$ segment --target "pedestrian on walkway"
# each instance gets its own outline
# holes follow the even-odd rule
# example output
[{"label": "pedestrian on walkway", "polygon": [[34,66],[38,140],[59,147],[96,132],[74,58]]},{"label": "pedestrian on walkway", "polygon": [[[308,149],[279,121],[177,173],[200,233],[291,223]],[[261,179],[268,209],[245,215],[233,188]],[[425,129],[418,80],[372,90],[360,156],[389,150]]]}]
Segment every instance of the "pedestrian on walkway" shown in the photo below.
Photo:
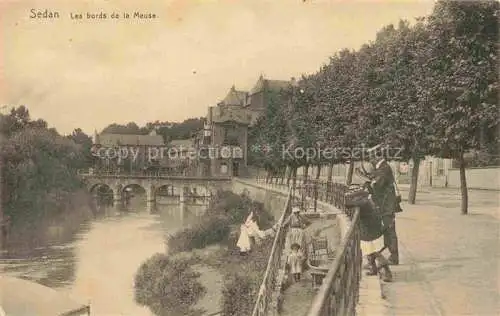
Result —
[{"label": "pedestrian on walkway", "polygon": [[299,244],[295,243],[294,242],[291,246],[291,251],[287,259],[287,265],[288,263],[290,269],[290,273],[293,275],[294,279],[296,282],[300,281],[303,268],[304,255]]},{"label": "pedestrian on walkway", "polygon": [[252,248],[255,243],[256,238],[264,239],[266,235],[265,235],[264,231],[261,231],[258,225],[256,216],[252,210],[244,223],[240,227],[240,234],[239,238],[237,242],[237,246],[240,250],[240,255],[246,255]]},{"label": "pedestrian on walkway", "polygon": [[382,222],[382,218],[379,213],[378,208],[372,200],[370,183],[367,182],[364,187],[356,186],[351,186],[346,196],[346,207],[354,207],[356,206],[360,208],[359,220],[360,236],[360,244],[362,255],[367,259],[368,263],[365,268],[368,270],[367,275],[377,275],[380,271],[380,276],[384,282],[392,282],[392,273],[389,267],[389,263],[382,253],[385,248],[384,241],[384,226]]},{"label": "pedestrian on walkway", "polygon": [[396,230],[395,213],[401,211],[397,195],[397,187],[392,169],[386,159],[387,150],[380,145],[378,145],[368,150],[369,159],[374,168],[371,174],[371,186],[373,190],[373,200],[378,207],[384,227],[384,243],[390,253],[388,260],[391,265],[398,265],[399,261],[398,240]]},{"label": "pedestrian on walkway", "polygon": [[306,249],[306,238],[304,228],[308,225],[308,221],[304,217],[300,215],[300,207],[293,207],[291,215],[284,221],[283,226],[290,225],[290,229],[287,235],[287,243],[289,251],[294,243],[299,245],[302,249]]}]

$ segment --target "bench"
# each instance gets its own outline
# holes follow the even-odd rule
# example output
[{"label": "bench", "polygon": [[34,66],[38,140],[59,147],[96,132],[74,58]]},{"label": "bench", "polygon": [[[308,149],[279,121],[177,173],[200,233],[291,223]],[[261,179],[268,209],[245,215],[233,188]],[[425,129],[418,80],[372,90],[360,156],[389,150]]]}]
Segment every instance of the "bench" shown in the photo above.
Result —
[{"label": "bench", "polygon": [[328,247],[328,241],[326,237],[313,237],[310,243],[307,261],[307,264],[309,268],[312,279],[312,284],[313,288],[321,286],[322,281],[328,272],[332,261],[335,259],[335,252],[330,250]]}]

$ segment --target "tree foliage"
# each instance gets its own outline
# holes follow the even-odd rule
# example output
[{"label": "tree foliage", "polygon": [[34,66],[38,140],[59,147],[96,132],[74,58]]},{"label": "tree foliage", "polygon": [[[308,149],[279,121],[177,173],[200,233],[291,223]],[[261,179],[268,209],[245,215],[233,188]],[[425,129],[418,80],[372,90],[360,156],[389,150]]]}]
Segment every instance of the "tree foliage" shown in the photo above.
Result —
[{"label": "tree foliage", "polygon": [[203,129],[204,118],[190,118],[180,122],[164,122],[158,121],[145,123],[147,124],[141,127],[134,122],[130,122],[124,125],[114,123],[109,125],[102,130],[101,133],[144,135],[148,134],[155,129],[159,135],[161,135],[166,143],[170,142],[171,140],[186,139],[193,137],[195,133]]},{"label": "tree foliage", "polygon": [[136,302],[144,306],[148,306],[154,314],[159,316],[176,315],[180,316],[189,315],[195,313],[192,307],[207,291],[198,280],[200,275],[191,268],[191,264],[189,259],[181,258],[170,258],[165,254],[156,254],[144,262],[137,271],[135,278],[135,298]]},{"label": "tree foliage", "polygon": [[2,181],[2,199],[1,199],[3,215],[10,219],[9,236],[7,245],[35,247],[44,245],[47,224],[57,222],[63,223],[68,234],[77,229],[80,223],[91,215],[87,207],[88,196],[76,171],[88,163],[88,137],[81,130],[70,136],[59,135],[55,129],[49,128],[46,122],[42,120],[31,120],[28,109],[24,106],[20,106],[11,110],[9,114],[0,115],[1,145],[0,149]]},{"label": "tree foliage", "polygon": [[[464,154],[473,151],[486,153],[490,156],[498,155],[499,140],[497,51],[499,6],[498,1],[438,1],[432,13],[427,17],[418,18],[412,25],[406,21],[401,21],[397,27],[389,25],[381,29],[374,40],[355,51],[343,50],[336,54],[315,73],[305,76],[294,86],[283,92],[278,104],[271,102],[252,137],[292,148],[342,148],[343,153],[331,155],[326,160],[324,156],[314,156],[312,160],[295,157],[285,164],[305,167],[310,164],[343,163],[360,157],[352,157],[352,152],[356,147],[382,144],[399,149],[388,153],[399,152],[400,156],[388,158],[407,161],[411,159],[417,164],[426,155],[462,160],[462,212],[466,213],[467,208]],[[260,165],[279,165],[283,163],[273,155],[261,156]],[[418,169],[414,168],[412,179],[413,202],[416,189]]]}]

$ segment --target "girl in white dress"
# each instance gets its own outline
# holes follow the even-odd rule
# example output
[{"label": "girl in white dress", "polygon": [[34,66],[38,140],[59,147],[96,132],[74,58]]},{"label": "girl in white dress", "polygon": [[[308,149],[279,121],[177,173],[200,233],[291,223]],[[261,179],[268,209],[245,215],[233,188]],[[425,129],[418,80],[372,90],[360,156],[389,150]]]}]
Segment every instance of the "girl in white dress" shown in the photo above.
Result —
[{"label": "girl in white dress", "polygon": [[289,255],[288,254],[288,258],[287,262],[290,268],[290,272],[293,276],[296,282],[300,281],[302,270],[303,265],[304,257],[303,253],[299,244],[295,243],[294,242],[291,246],[291,251]]}]

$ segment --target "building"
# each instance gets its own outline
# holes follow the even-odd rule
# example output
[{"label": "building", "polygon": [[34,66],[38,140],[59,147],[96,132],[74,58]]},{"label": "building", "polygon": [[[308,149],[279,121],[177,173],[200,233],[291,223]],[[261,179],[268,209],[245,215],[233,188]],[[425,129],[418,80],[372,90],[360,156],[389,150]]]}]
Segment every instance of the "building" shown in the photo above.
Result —
[{"label": "building", "polygon": [[94,134],[93,149],[93,154],[98,158],[94,169],[112,172],[141,172],[158,163],[160,157],[159,153],[164,146],[164,141],[162,136],[156,134],[154,130],[148,135],[111,134]]},{"label": "building", "polygon": [[293,77],[291,81],[279,80],[274,80],[266,79],[261,75],[257,82],[248,94],[249,101],[248,104],[249,109],[256,111],[264,111],[269,101],[270,95],[272,93],[278,92],[283,89],[287,89],[295,80]]},{"label": "building", "polygon": [[201,174],[224,175],[238,176],[246,172],[247,167],[248,137],[248,128],[253,125],[264,112],[269,101],[270,94],[288,88],[293,81],[270,80],[260,76],[257,82],[249,92],[238,90],[233,86],[222,101],[215,106],[209,107],[204,128],[195,138],[195,144],[200,150],[199,169]]},{"label": "building", "polygon": [[195,146],[194,139],[184,139],[180,140],[173,140],[169,142],[163,153],[160,163],[161,168],[170,174],[183,175],[188,175],[192,176],[196,175],[196,168],[197,164],[196,151]]}]

